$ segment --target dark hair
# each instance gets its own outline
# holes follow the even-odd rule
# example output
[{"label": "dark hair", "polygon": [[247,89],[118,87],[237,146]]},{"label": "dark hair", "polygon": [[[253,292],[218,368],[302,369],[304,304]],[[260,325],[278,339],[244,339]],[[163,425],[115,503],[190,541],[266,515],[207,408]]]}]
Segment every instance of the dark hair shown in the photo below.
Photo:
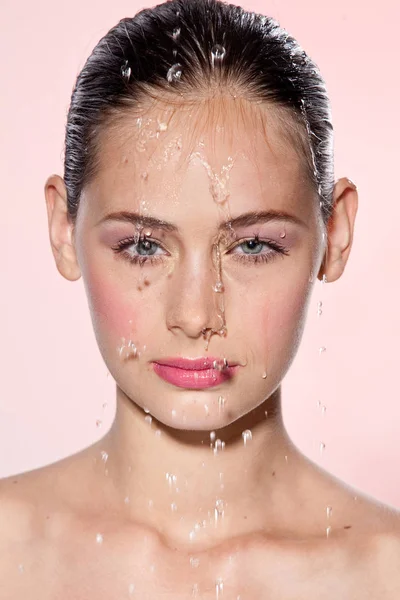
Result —
[{"label": "dark hair", "polygon": [[333,172],[333,133],[329,101],[324,83],[317,66],[307,55],[296,41],[272,18],[245,11],[243,8],[216,0],[171,0],[152,8],[142,10],[132,18],[124,18],[99,41],[77,78],[71,99],[66,128],[64,174],[68,198],[68,213],[71,220],[75,221],[83,188],[93,179],[99,167],[100,137],[115,118],[123,116],[147,96],[161,97],[165,94],[178,99],[222,83],[225,89],[232,89],[245,98],[268,103],[281,112],[287,133],[300,155],[305,159],[306,169],[318,197],[325,226],[332,212]]}]

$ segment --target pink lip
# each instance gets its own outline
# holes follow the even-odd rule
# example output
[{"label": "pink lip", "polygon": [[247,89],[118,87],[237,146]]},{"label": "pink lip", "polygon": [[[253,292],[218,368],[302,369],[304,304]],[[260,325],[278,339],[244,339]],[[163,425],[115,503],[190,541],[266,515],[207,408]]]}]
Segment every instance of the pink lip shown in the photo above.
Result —
[{"label": "pink lip", "polygon": [[228,363],[227,367],[220,370],[213,368],[214,360],[222,363],[221,359],[213,357],[205,357],[196,359],[172,358],[168,358],[153,362],[154,371],[164,380],[178,387],[190,389],[203,389],[216,386],[232,378],[239,365]]}]

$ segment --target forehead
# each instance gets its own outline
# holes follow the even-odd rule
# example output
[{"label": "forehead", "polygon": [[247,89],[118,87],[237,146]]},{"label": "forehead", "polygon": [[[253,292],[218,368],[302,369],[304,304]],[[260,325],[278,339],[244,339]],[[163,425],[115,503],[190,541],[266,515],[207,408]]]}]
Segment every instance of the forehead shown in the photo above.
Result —
[{"label": "forehead", "polygon": [[188,199],[211,194],[213,183],[226,187],[233,210],[245,201],[247,210],[258,209],[262,198],[273,208],[293,208],[302,213],[311,207],[312,190],[298,146],[289,136],[276,110],[272,107],[236,98],[220,97],[189,104],[173,106],[159,103],[146,110],[133,113],[125,112],[110,126],[106,128],[98,143],[98,170],[85,195],[95,197],[90,209],[100,216],[109,210],[138,209],[144,198],[151,198],[153,207],[165,206],[169,203],[177,206],[181,197],[185,196],[185,207],[189,204]]}]

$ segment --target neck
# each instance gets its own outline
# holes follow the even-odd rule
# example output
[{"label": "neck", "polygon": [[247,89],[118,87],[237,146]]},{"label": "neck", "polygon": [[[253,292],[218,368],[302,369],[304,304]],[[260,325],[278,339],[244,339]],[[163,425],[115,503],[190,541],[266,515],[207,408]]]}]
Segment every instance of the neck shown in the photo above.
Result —
[{"label": "neck", "polygon": [[[215,432],[215,439],[209,431],[184,431],[168,428],[148,416],[117,387],[117,411],[113,426],[97,446],[100,450],[96,463],[98,476],[107,474],[113,497],[123,509],[125,517],[150,527],[176,544],[200,547],[222,542],[228,537],[245,534],[273,523],[282,507],[282,487],[293,483],[297,452],[287,434],[282,420],[280,387],[267,400],[249,414],[230,425]],[[218,439],[226,444],[219,449]],[[243,437],[244,430],[252,433]]]}]

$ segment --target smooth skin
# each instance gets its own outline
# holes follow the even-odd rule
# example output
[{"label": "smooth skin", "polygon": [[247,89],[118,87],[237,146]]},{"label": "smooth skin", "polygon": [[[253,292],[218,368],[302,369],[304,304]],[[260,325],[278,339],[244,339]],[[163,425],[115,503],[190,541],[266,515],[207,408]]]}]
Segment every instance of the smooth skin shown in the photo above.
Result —
[{"label": "smooth skin", "polygon": [[[0,561],[1,599],[79,600],[115,598],[253,600],[396,599],[400,598],[400,513],[351,488],[307,459],[290,440],[281,417],[281,383],[299,347],[313,284],[324,275],[328,284],[337,280],[344,271],[351,250],[358,199],[356,186],[344,176],[335,182],[333,214],[325,232],[316,195],[307,177],[303,160],[282,133],[275,108],[221,95],[178,108],[159,101],[141,115],[129,114],[101,139],[101,169],[83,192],[75,225],[67,217],[67,191],[62,177],[52,174],[45,186],[50,241],[58,271],[71,282],[83,277],[96,338],[105,363],[116,382],[117,414],[110,431],[97,443],[77,454],[43,468],[3,480],[0,484]],[[178,388],[155,374],[152,362],[172,355],[193,358],[210,355],[240,364],[232,380],[202,391]],[[139,232],[133,222],[107,219],[110,214],[122,211],[158,219],[170,226],[151,225],[139,231],[151,245],[133,242],[117,253],[116,245]],[[288,220],[235,221],[236,217],[269,211],[286,213]],[[204,329],[219,330],[223,301],[227,335],[212,334],[206,351]],[[224,293],[213,291],[218,270],[215,250],[219,242]],[[124,355],[123,338],[134,343],[138,355]],[[225,448],[215,453],[215,438],[225,442]],[[252,438],[244,445],[242,432],[251,430]],[[230,220],[238,225],[227,229],[222,223]],[[131,262],[147,254],[147,263]],[[285,248],[279,253],[270,241]]]}]

